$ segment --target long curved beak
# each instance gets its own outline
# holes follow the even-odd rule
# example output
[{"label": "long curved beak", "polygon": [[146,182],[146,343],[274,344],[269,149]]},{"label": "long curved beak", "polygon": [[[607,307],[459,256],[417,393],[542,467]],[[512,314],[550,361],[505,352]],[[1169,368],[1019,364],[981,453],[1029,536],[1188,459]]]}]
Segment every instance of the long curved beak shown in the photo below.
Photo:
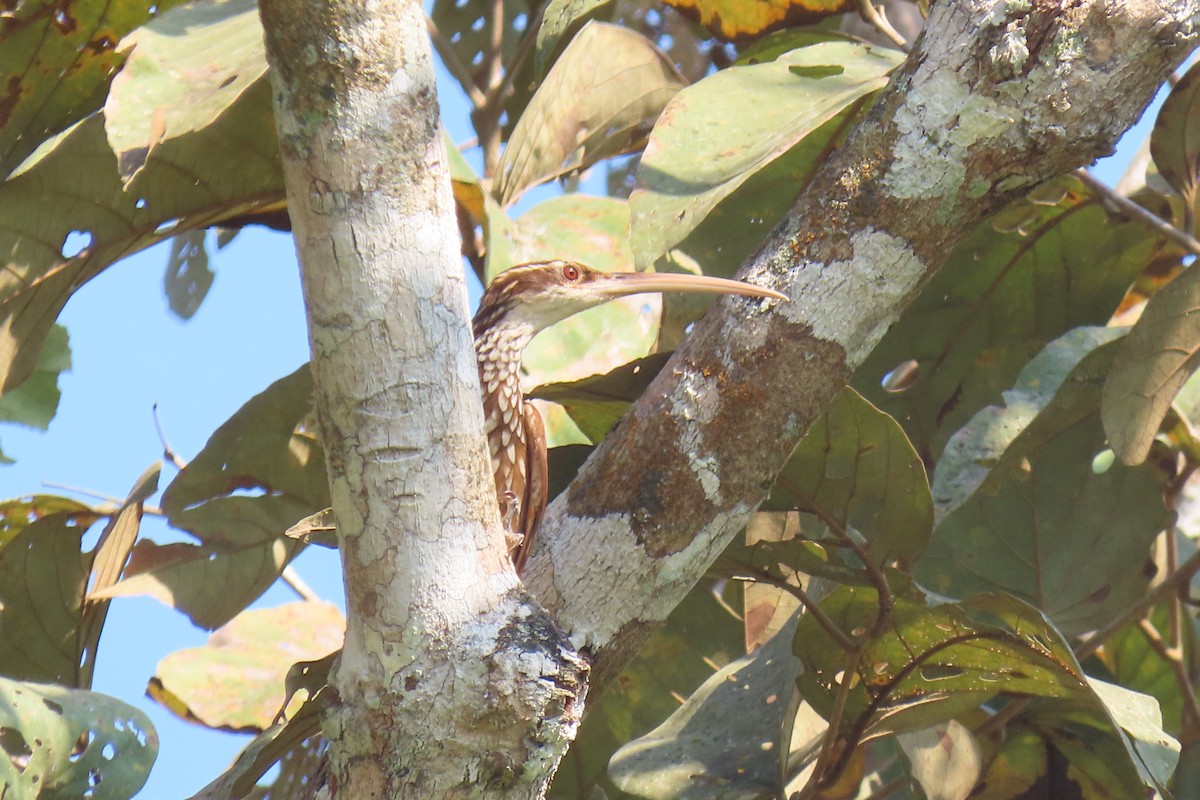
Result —
[{"label": "long curved beak", "polygon": [[615,297],[647,292],[672,292],[726,294],[783,300],[788,300],[787,296],[779,292],[743,282],[715,277],[675,273],[610,273],[605,280],[596,286],[606,295]]}]

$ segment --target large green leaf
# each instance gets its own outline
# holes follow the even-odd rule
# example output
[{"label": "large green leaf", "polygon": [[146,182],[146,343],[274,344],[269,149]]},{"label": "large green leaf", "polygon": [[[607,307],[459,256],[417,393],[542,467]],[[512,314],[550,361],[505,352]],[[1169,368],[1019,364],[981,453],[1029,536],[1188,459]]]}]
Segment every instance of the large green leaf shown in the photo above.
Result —
[{"label": "large green leaf", "polygon": [[602,375],[596,375],[573,381],[539,385],[530,392],[531,396],[558,403],[593,443],[601,440],[641,394],[669,359],[670,353],[656,353],[620,366]]},{"label": "large green leaf", "polygon": [[1109,347],[1088,358],[1103,345],[1114,342],[1126,333],[1124,329],[1103,327],[1080,327],[1051,342],[1023,368],[1012,388],[1003,392],[1003,406],[988,406],[980,410],[948,443],[934,473],[932,489],[939,517],[951,512],[974,494],[1017,440],[1022,440],[1009,459],[1024,458],[1028,450],[1037,444],[1033,440],[1043,441],[1063,427],[1097,413],[1097,388],[1111,364],[1113,348]]},{"label": "large green leaf", "polygon": [[916,589],[901,590],[894,599],[886,628],[878,638],[869,637],[880,611],[878,594],[873,588],[841,586],[819,604],[834,624],[849,636],[865,636],[857,659],[844,651],[810,614],[803,617],[794,638],[794,649],[806,668],[797,681],[803,697],[828,716],[848,679],[841,730],[857,741],[887,733],[917,730],[954,717],[1003,693],[1041,697],[1078,698],[1086,695],[1085,679],[1066,643],[1038,611],[1006,594],[979,595],[961,604],[933,605]]},{"label": "large green leaf", "polygon": [[[52,324],[73,291],[119,258],[181,232],[277,203],[284,195],[270,100],[270,83],[261,77],[235,98],[224,89],[208,86],[217,100],[231,103],[221,112],[190,90],[191,82],[175,80],[171,88],[145,74],[122,89],[135,97],[145,90],[159,99],[152,109],[142,104],[108,109],[105,115],[93,115],[38,148],[0,187],[0,205],[6,222],[0,236],[4,262],[0,272],[0,387],[11,388],[29,376]],[[106,134],[106,125],[129,131],[151,132],[154,145],[145,155],[145,165],[127,192]],[[198,9],[208,5],[241,19],[244,26],[257,26],[256,17],[230,4],[201,4],[165,12],[152,24],[165,35],[194,20]],[[213,123],[188,133],[186,125],[171,130],[167,139],[159,135],[161,108],[200,105]],[[212,68],[239,71],[249,56],[247,50],[230,48]],[[232,41],[261,55],[262,41],[246,34]],[[170,53],[187,64],[189,48],[175,47]],[[206,38],[201,24],[188,32]]]},{"label": "large green leaf", "polygon": [[609,17],[616,0],[551,0],[546,5],[537,35],[535,54],[535,73],[540,80],[545,73],[546,67],[552,63],[557,52],[561,50],[564,41],[570,41],[588,20],[602,16]]},{"label": "large green leaf", "polygon": [[[1053,400],[1030,421],[1019,402],[1011,409],[984,413],[984,423],[967,425],[960,437],[984,439],[983,445],[962,445],[986,458],[991,469],[968,497],[942,517],[914,574],[922,583],[940,594],[961,598],[982,591],[1006,591],[1039,607],[1067,634],[1078,634],[1103,625],[1143,594],[1150,577],[1145,568],[1150,543],[1172,519],[1161,500],[1167,477],[1151,466],[1129,467],[1105,458],[1105,436],[1098,419],[1099,391],[1112,359],[1116,342],[1095,348],[1070,371]],[[997,457],[987,446],[995,431],[1004,429],[1006,415],[1023,431]],[[1029,386],[1039,381],[1038,368],[1045,366],[1051,383],[1056,381],[1054,358],[1036,360],[1022,380]]]},{"label": "large green leaf", "polygon": [[1200,362],[1200,272],[1192,267],[1153,296],[1120,348],[1105,386],[1103,409],[1104,426],[1114,451],[1127,464],[1140,463],[1146,456],[1170,405]]},{"label": "large green leaf", "polygon": [[[158,18],[132,33],[121,44],[121,51],[131,53],[124,68],[113,81],[105,106],[106,132],[123,178],[136,191],[134,175],[144,167],[150,153],[164,142],[206,130],[257,82],[265,79],[267,65],[256,3],[251,0],[226,0],[222,2],[193,2]],[[187,47],[180,47],[180,36],[187,36]]]},{"label": "large green leaf", "polygon": [[1200,166],[1200,67],[1194,64],[1184,76],[1175,84],[1160,110],[1150,137],[1150,151],[1159,174],[1183,197],[1187,209],[1195,205]]},{"label": "large green leaf", "polygon": [[638,187],[631,196],[633,248],[639,268],[649,266],[687,237],[717,205],[764,168],[868,94],[884,86],[889,73],[903,56],[888,50],[841,42],[826,42],[794,50],[769,63],[733,67],[714,74],[678,93],[670,102],[652,133],[638,169]]},{"label": "large green leaf", "polygon": [[142,711],[107,695],[50,684],[17,682],[0,676],[0,729],[3,733],[6,757],[0,759],[0,793],[8,800],[76,800],[126,800],[138,792],[144,784],[158,752],[158,739],[153,725]]},{"label": "large green leaf", "polygon": [[48,514],[25,526],[0,549],[0,673],[9,677],[74,685],[78,680],[82,655],[79,642],[90,557],[81,552],[82,535],[99,516],[89,509],[69,509]]},{"label": "large green leaf", "polygon": [[251,399],[213,434],[203,450],[180,473],[163,493],[162,506],[171,524],[196,536],[200,545],[182,543],[161,545],[145,540],[136,545],[125,579],[96,596],[109,597],[146,593],[182,610],[197,624],[211,629],[227,622],[267,588],[303,545],[283,535],[295,522],[329,505],[323,450],[310,423],[312,383],[307,364]]},{"label": "large green leaf", "polygon": [[622,27],[591,21],[578,33],[554,65],[517,122],[497,168],[494,193],[500,204],[509,205],[528,187],[586,167],[602,159],[638,148],[668,101],[686,84],[665,55],[642,35]]},{"label": "large green leaf", "polygon": [[[939,458],[947,440],[980,409],[999,400],[1000,392],[1009,387],[1027,361],[1048,342],[1077,326],[1106,324],[1134,278],[1163,245],[1139,224],[1115,218],[1074,179],[1065,179],[1051,190],[1043,189],[979,226],[959,245],[898,322],[889,331],[854,376],[854,386],[867,398],[899,421],[928,465]],[[918,377],[907,385],[884,388],[886,377],[915,360]]]},{"label": "large green leaf", "polygon": [[176,4],[177,0],[152,5],[140,0],[77,0],[68,4],[55,0],[26,0],[6,6],[2,46],[0,50],[0,73],[4,78],[4,101],[0,110],[0,180],[50,136],[64,130],[101,107],[112,76],[123,64],[127,53],[117,48],[117,43],[131,31]]},{"label": "large green leaf", "polygon": [[598,698],[589,698],[588,712],[577,738],[557,772],[550,796],[561,798],[588,797],[593,788],[599,786],[612,798],[623,797],[607,778],[610,757],[619,747],[642,735],[681,709],[680,703],[713,677],[714,673],[741,654],[741,625],[716,598],[709,582],[703,582],[694,588],[668,618],[663,628],[655,632],[637,656]]},{"label": "large green leaf", "polygon": [[609,762],[612,779],[621,790],[642,797],[668,797],[683,800],[753,799],[765,796],[774,787],[778,787],[790,754],[795,750],[807,750],[811,739],[827,726],[813,714],[802,715],[802,730],[794,730],[799,708],[792,700],[801,664],[790,652],[795,619],[753,654],[744,656],[711,675],[666,721],[652,731],[622,746]]},{"label": "large green leaf", "polygon": [[[893,564],[910,565],[922,554],[932,529],[933,508],[924,466],[898,424],[848,387],[831,405],[805,436],[779,475],[764,509],[769,510],[796,510],[817,515],[819,521],[829,521],[862,537],[871,560],[878,566]],[[835,546],[836,539],[818,562],[806,561],[803,568],[811,574],[822,574],[831,561],[847,569],[858,561]],[[830,533],[819,522],[806,531],[808,538],[830,540]],[[814,559],[816,551],[807,551]]]}]

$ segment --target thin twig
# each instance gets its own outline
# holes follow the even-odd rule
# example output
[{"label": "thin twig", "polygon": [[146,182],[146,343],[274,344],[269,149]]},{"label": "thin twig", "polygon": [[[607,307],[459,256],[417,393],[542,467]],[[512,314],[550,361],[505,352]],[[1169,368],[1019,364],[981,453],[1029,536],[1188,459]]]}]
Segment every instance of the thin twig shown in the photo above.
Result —
[{"label": "thin twig", "polygon": [[1180,565],[1177,571],[1152,588],[1123,614],[1099,630],[1075,648],[1075,656],[1081,660],[1093,654],[1108,639],[1127,626],[1141,619],[1158,603],[1180,590],[1200,569],[1200,549]]},{"label": "thin twig", "polygon": [[281,579],[302,599],[308,601],[317,601],[321,599],[319,595],[307,584],[290,563],[281,571]]},{"label": "thin twig", "polygon": [[891,41],[899,48],[905,52],[909,52],[910,48],[906,39],[893,28],[880,9],[876,8],[872,0],[858,0],[857,4],[860,17]]},{"label": "thin twig", "polygon": [[462,86],[468,98],[476,109],[482,108],[486,103],[485,95],[475,82],[469,70],[457,55],[452,46],[441,33],[432,19],[426,14],[426,25],[433,44],[446,68]]},{"label": "thin twig", "polygon": [[156,431],[163,449],[164,458],[171,462],[175,467],[181,471],[186,467],[187,463],[173,450],[166,437],[159,418],[157,402],[152,407],[152,415]]},{"label": "thin twig", "polygon": [[1143,618],[1137,622],[1138,629],[1156,654],[1170,665],[1182,697],[1184,713],[1190,718],[1192,727],[1200,725],[1200,705],[1197,701],[1195,689],[1183,659],[1182,650],[1167,645],[1156,628],[1149,619]]},{"label": "thin twig", "polygon": [[739,565],[738,571],[746,574],[733,573],[730,577],[734,580],[762,582],[787,592],[796,598],[838,645],[848,653],[854,651],[858,645],[836,625],[812,598],[801,588],[779,579],[763,571],[750,569]]},{"label": "thin twig", "polygon": [[1086,169],[1076,170],[1076,175],[1082,182],[1128,217],[1161,235],[1194,255],[1200,256],[1200,242],[1193,236],[1154,214],[1137,203],[1119,194],[1095,177]]},{"label": "thin twig", "polygon": [[118,508],[124,503],[123,499],[96,491],[84,488],[52,481],[43,480],[42,485],[49,488],[67,491],[93,498],[107,502]]}]

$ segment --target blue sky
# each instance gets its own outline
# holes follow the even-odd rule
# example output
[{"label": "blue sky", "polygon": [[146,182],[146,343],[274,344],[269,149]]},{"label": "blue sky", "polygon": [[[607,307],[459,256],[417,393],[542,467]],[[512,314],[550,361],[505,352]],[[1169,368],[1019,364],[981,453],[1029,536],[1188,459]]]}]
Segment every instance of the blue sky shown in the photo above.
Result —
[{"label": "blue sky", "polygon": [[[58,415],[46,433],[6,425],[0,428],[0,445],[17,464],[0,468],[0,497],[64,491],[43,486],[45,480],[122,498],[146,467],[162,457],[151,410],[155,403],[169,443],[185,460],[197,454],[213,430],[252,396],[308,359],[306,331],[296,260],[290,237],[250,228],[221,252],[210,246],[216,278],[207,299],[193,319],[184,323],[170,313],[161,287],[168,251],[163,245],[120,262],[74,294],[60,320],[70,331],[74,367],[60,381],[63,397]],[[142,695],[158,661],[174,650],[203,645],[209,633],[191,626],[185,618],[148,597],[116,600],[101,642],[95,688],[139,706],[149,714],[160,736],[160,755],[141,798],[164,799],[190,796],[225,768],[249,738],[207,730],[181,721]],[[320,596],[344,606],[336,554],[311,547],[295,565]],[[462,142],[472,136],[465,119],[466,104],[451,78],[439,72],[443,113],[454,140]],[[1099,168],[1101,178],[1112,184],[1151,124],[1144,120],[1124,141],[1118,155]],[[255,604],[257,608],[274,606],[296,599],[292,591],[277,585]],[[179,536],[149,517],[144,532],[159,541]],[[166,465],[160,486],[165,486],[176,472]],[[480,290],[472,281],[472,304]]]}]

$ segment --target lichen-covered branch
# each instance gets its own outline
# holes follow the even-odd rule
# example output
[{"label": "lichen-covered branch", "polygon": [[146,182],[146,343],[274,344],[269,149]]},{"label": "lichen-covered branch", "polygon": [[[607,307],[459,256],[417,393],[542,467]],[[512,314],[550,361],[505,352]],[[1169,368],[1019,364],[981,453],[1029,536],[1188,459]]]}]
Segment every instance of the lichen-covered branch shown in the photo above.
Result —
[{"label": "lichen-covered branch", "polygon": [[1106,155],[1197,41],[1198,0],[1168,2],[1079,0],[967,0],[937,3],[910,57],[852,139],[828,162],[743,275],[788,293],[793,302],[766,309],[744,301],[724,301],[696,326],[683,348],[549,510],[526,578],[531,589],[569,631],[575,644],[595,653],[595,681],[613,676],[656,622],[662,621],[746,522],[798,441],[959,240],[986,216],[1031,187]]}]

